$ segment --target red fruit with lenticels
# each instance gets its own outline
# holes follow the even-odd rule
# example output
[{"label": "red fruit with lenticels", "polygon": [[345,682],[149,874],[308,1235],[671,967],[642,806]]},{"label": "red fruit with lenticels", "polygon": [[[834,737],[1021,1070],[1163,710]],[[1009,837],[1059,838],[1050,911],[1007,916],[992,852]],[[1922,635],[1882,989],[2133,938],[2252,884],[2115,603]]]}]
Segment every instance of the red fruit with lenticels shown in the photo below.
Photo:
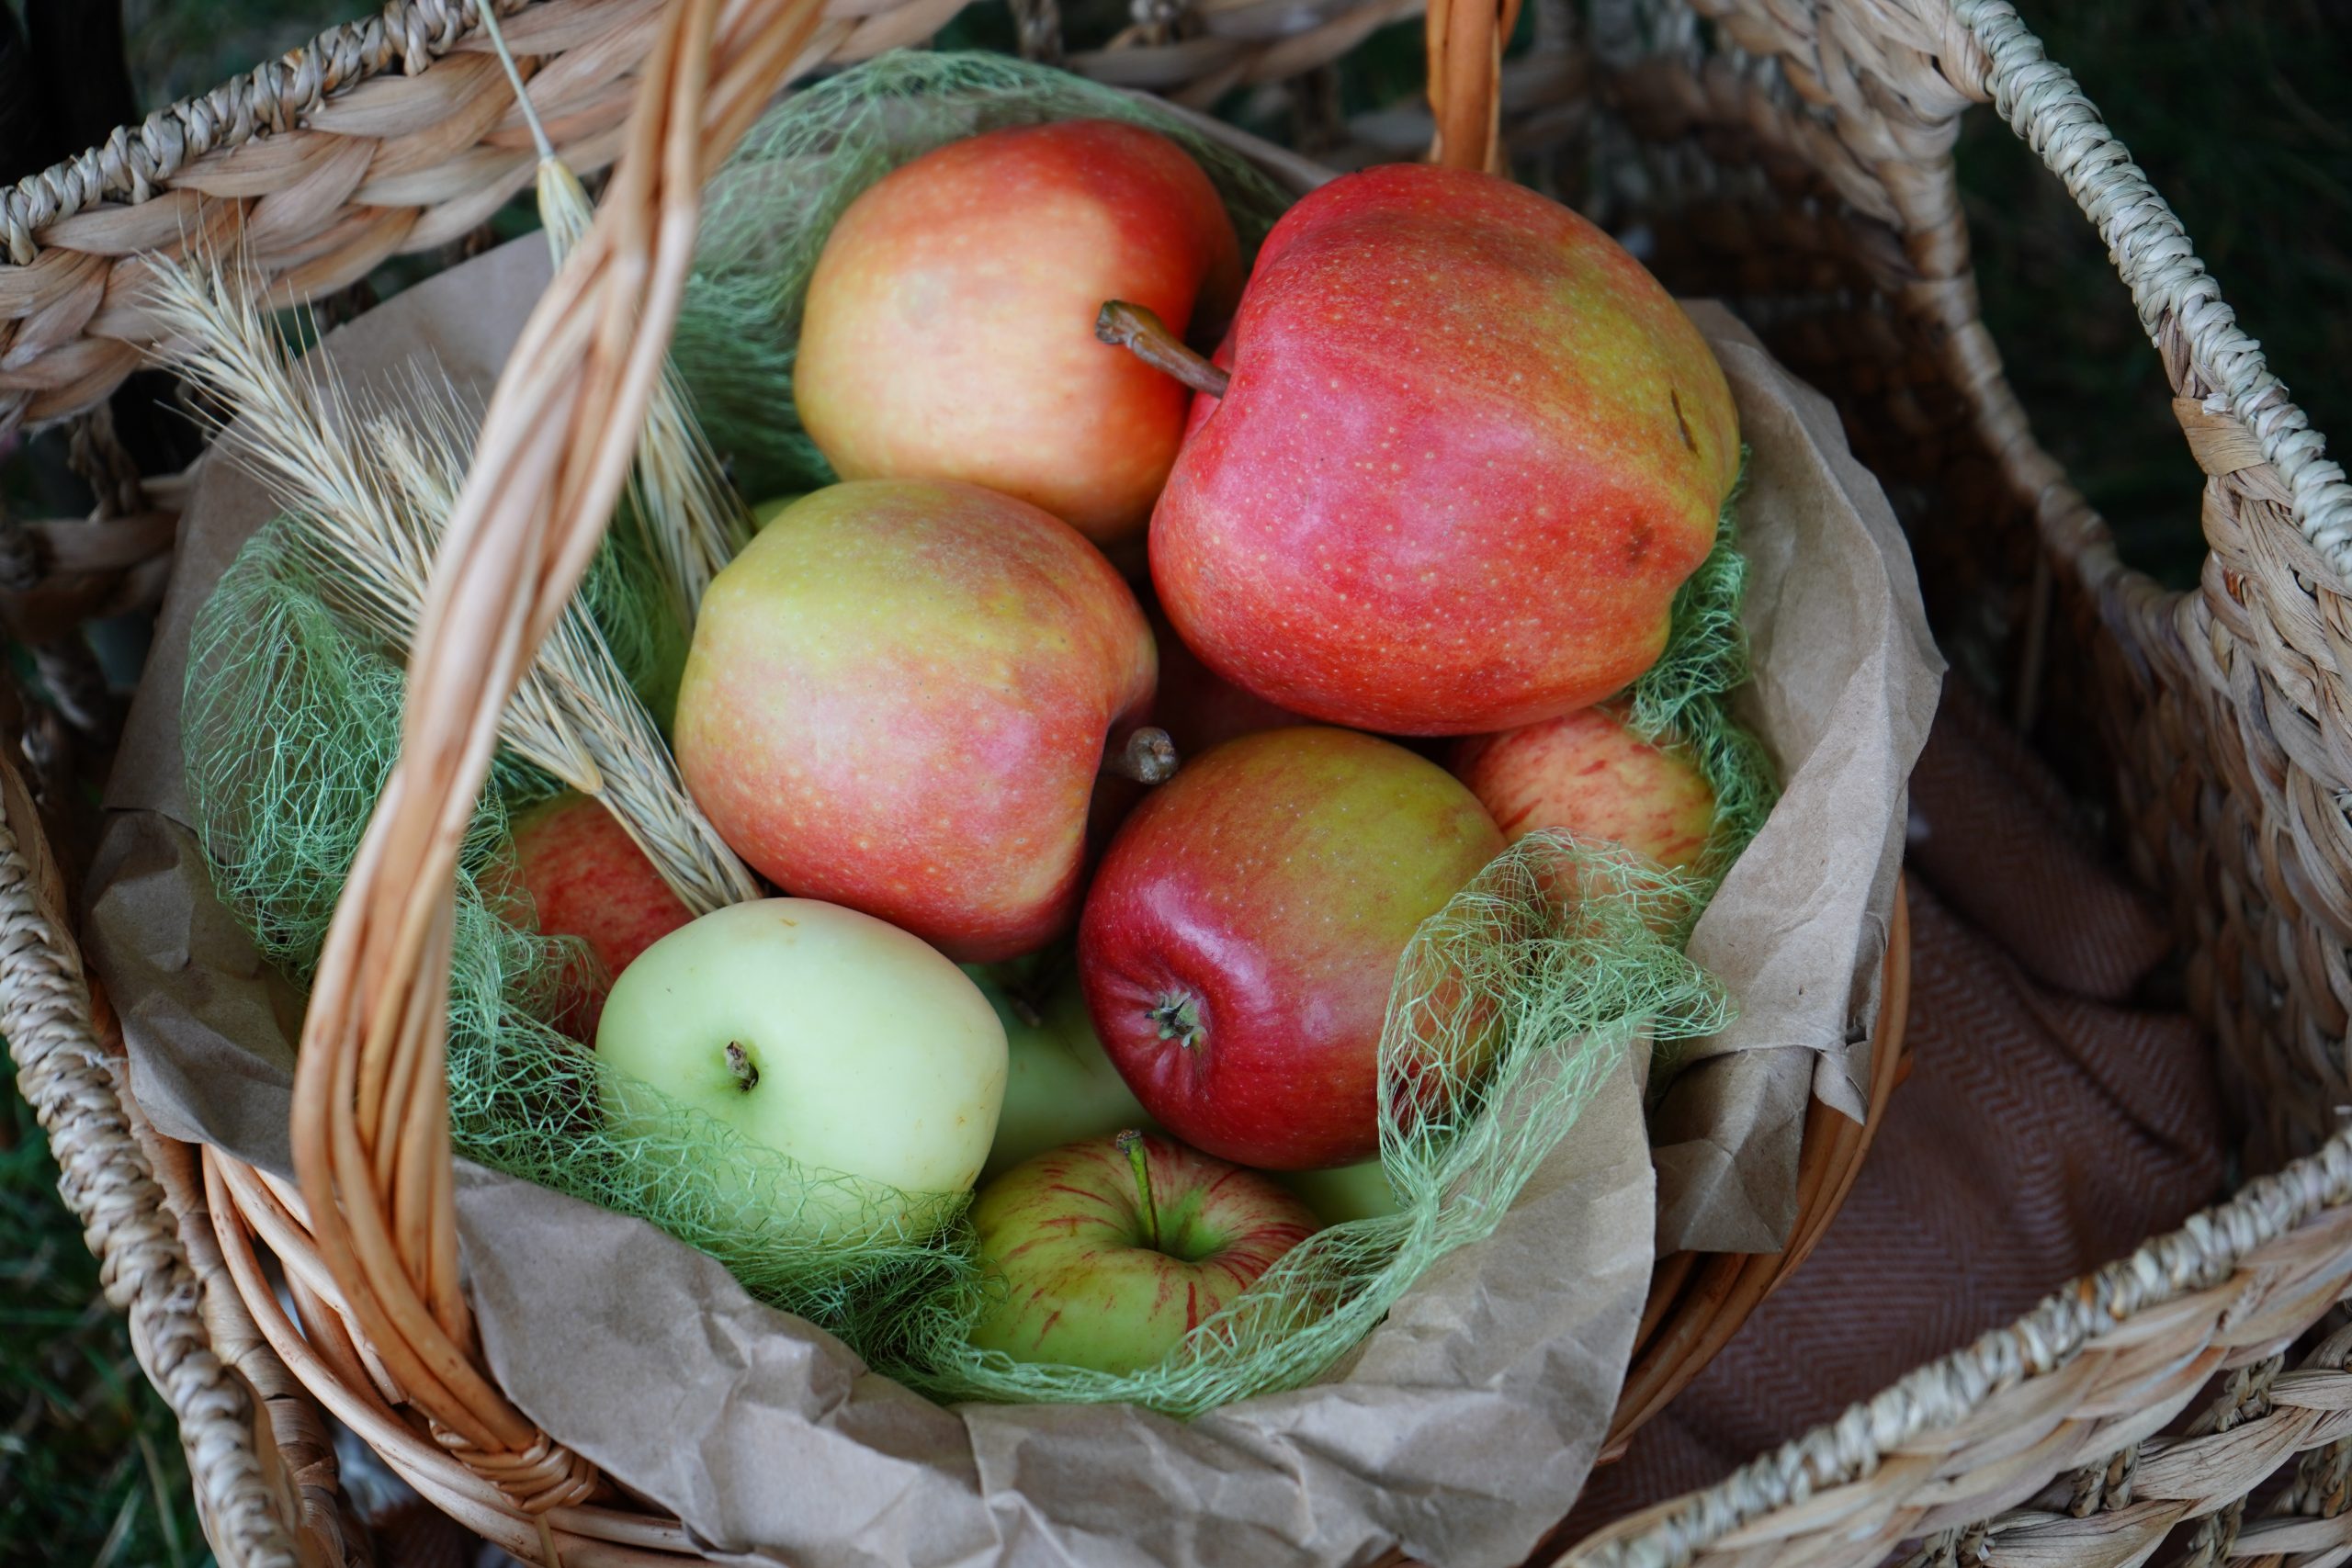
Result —
[{"label": "red fruit with lenticels", "polygon": [[582,938],[595,961],[594,966],[563,977],[556,1026],[573,1038],[591,1042],[611,982],[652,942],[691,921],[692,912],[662,878],[651,862],[604,806],[579,794],[564,793],[518,814],[512,824],[514,883],[529,900],[541,932]]},{"label": "red fruit with lenticels", "polygon": [[1617,705],[1605,705],[1502,734],[1471,738],[1459,743],[1450,761],[1451,769],[1487,807],[1512,841],[1538,829],[1557,829],[1623,844],[1669,868],[1687,868],[1702,858],[1714,827],[1717,807],[1713,790],[1694,761],[1682,751],[1645,741],[1626,725]]},{"label": "red fruit with lenticels", "polygon": [[1149,533],[1152,575],[1162,606],[1187,644],[1220,674],[1274,704],[1318,720],[1401,735],[1478,734],[1536,722],[1610,696],[1655,662],[1665,644],[1672,594],[1707,554],[1740,460],[1736,412],[1722,371],[1695,325],[1647,272],[1603,232],[1555,202],[1485,173],[1397,164],[1340,177],[1297,202],[1263,244],[1219,362],[1231,371],[1221,398],[1202,393]]},{"label": "red fruit with lenticels", "polygon": [[1138,806],[1105,854],[1080,922],[1079,961],[1089,1008],[1106,1053],[1152,1117],[1182,1141],[1224,1158],[1270,1170],[1355,1164],[1378,1152],[1378,1046],[1397,964],[1423,919],[1441,908],[1504,847],[1500,832],[1471,793],[1435,764],[1383,739],[1331,728],[1298,728],[1246,735],[1193,760]]}]

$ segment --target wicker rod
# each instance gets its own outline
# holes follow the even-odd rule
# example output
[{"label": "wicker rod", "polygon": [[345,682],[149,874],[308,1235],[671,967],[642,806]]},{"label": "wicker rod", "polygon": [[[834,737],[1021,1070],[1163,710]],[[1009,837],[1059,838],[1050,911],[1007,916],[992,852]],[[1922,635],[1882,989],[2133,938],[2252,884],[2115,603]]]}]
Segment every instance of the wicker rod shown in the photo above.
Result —
[{"label": "wicker rod", "polygon": [[130,1123],[115,1073],[93,1030],[89,995],[78,953],[62,934],[62,893],[27,794],[13,766],[0,760],[0,960],[8,982],[0,987],[0,1028],[17,1066],[18,1086],[42,1125],[60,1169],[60,1190],[99,1263],[108,1303],[127,1315],[135,1356],[175,1415],[207,1531],[228,1568],[295,1568],[297,1555],[254,1447],[253,1409],[245,1389],[216,1355],[200,1315],[202,1292],[160,1188]]},{"label": "wicker rod", "polygon": [[294,1163],[323,1265],[394,1382],[441,1427],[444,1445],[469,1455],[531,1512],[588,1500],[598,1483],[591,1466],[537,1430],[477,1365],[459,1281],[443,1061],[455,864],[460,839],[489,766],[500,712],[594,554],[630,459],[682,296],[705,181],[819,34],[818,0],[679,0],[665,10],[628,128],[628,144],[592,227],[534,310],[485,412],[473,468],[450,519],[411,659],[401,754],[372,816],[322,953],[304,1022],[292,1120]]}]

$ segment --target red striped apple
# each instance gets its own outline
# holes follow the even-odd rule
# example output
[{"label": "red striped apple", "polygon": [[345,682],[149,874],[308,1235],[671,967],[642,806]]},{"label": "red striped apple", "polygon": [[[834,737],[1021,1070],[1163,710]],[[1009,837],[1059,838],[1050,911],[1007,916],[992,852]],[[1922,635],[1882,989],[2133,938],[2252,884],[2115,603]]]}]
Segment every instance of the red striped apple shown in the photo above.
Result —
[{"label": "red striped apple", "polygon": [[974,1345],[1021,1359],[1125,1373],[1157,1365],[1193,1329],[1223,1308],[1317,1226],[1311,1211],[1268,1179],[1156,1136],[1129,1133],[1083,1142],[1042,1155],[1006,1173],[982,1190],[972,1211],[980,1258],[1005,1285],[970,1335]]},{"label": "red striped apple", "polygon": [[965,483],[897,480],[841,484],[801,498],[766,525],[713,582],[703,601],[679,694],[674,744],[684,782],[721,835],[755,869],[789,892],[854,907],[911,931],[959,961],[994,962],[1035,950],[1069,928],[1077,912],[1090,806],[1110,740],[1125,750],[1152,698],[1157,655],[1133,593],[1102,555],[1070,527],[1028,503]]},{"label": "red striped apple", "polygon": [[[1651,665],[1664,649],[1672,594],[1706,555],[1740,461],[1736,413],[1724,376],[1698,329],[1644,268],[1601,231],[1556,203],[1497,176],[1429,165],[1390,165],[1342,176],[1301,199],[1263,244],[1219,363],[1230,368],[1220,397],[1204,390],[1149,532],[1151,575],[1165,610],[1186,643],[1220,674],[1278,705],[1323,721],[1410,736],[1480,733],[1536,722],[1611,695]],[[1195,366],[1197,385],[1217,387],[1217,373]]]},{"label": "red striped apple", "polygon": [[1036,503],[1107,547],[1134,538],[1148,517],[1183,434],[1184,389],[1092,337],[1096,307],[1112,296],[1136,300],[1179,329],[1198,313],[1216,331],[1238,285],[1238,243],[1231,223],[1209,178],[1174,141],[1136,125],[1091,118],[993,131],[943,146],[899,168],[857,197],[832,229],[809,283],[795,373],[795,400],[807,431],[842,478],[944,478],[977,482]]},{"label": "red striped apple", "polygon": [[1105,1050],[1151,1116],[1176,1136],[1213,1155],[1269,1170],[1355,1164],[1377,1154],[1378,1048],[1396,967],[1418,928],[1504,848],[1502,838],[1477,799],[1436,764],[1382,739],[1340,730],[1306,727],[1243,736],[1194,760],[1137,807],[1104,855],[1080,921],[1079,956],[1088,1003]]},{"label": "red striped apple", "polygon": [[1583,836],[1619,842],[1670,868],[1689,867],[1702,857],[1714,825],[1717,806],[1712,786],[1689,755],[1644,741],[1628,728],[1616,705],[1587,709],[1505,733],[1470,738],[1456,745],[1450,768],[1487,807],[1506,836],[1513,841],[1539,829],[1565,829]]}]

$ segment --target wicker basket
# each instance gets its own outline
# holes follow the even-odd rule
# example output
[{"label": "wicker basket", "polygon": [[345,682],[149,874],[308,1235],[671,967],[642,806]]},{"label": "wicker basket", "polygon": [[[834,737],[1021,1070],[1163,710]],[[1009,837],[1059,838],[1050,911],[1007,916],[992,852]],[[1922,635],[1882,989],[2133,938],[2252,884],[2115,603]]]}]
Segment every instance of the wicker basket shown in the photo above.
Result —
[{"label": "wicker basket", "polygon": [[[1484,163],[1491,138],[1555,178],[1598,149],[1610,179],[1583,198],[1650,226],[1668,282],[1744,304],[1784,361],[1840,399],[1859,453],[1904,495],[1944,621],[1998,629],[2013,697],[2081,716],[2101,738],[2139,872],[2169,898],[2194,959],[2192,996],[2234,1069],[2263,1164],[2318,1145],[2317,1155],[1725,1483],[1572,1548],[1588,1561],[1870,1563],[1910,1540],[1939,1561],[2136,1562],[2192,1518],[2191,1556],[2328,1554],[2351,1544],[2338,1444],[2352,1438],[2351,1340],[2324,1339],[2290,1373],[2281,1358],[2352,1286],[2352,1143],[2319,1144],[2344,1089],[2352,831],[2334,802],[2352,778],[2342,648],[2352,495],[2206,278],[2171,215],[2002,0],[1600,1],[1581,39],[1564,9],[1538,14],[1535,49],[1498,73],[1491,9],[1431,7],[1433,127],[1378,125],[1386,154],[1435,128],[1450,159]],[[436,896],[455,848],[443,803],[470,798],[506,683],[593,540],[649,368],[631,327],[670,318],[699,175],[781,79],[930,34],[957,2],[721,5],[713,0],[546,0],[514,8],[509,39],[540,63],[532,96],[578,167],[630,146],[594,238],[531,335],[491,413],[457,602],[414,680],[439,744],[407,750],[313,995],[298,1098],[299,1192],[227,1160],[148,1137],[120,1089],[103,1000],[88,995],[34,795],[0,772],[0,1019],[148,1370],[180,1415],[209,1532],[230,1564],[359,1560],[305,1390],[330,1404],[436,1504],[524,1557],[670,1563],[692,1552],[675,1524],[598,1498],[589,1467],[513,1410],[470,1357],[447,1212],[449,1153],[431,1094],[374,1095],[360,1124],[354,1082],[435,1085]],[[0,196],[0,429],[90,406],[139,362],[138,252],[242,216],[246,250],[293,292],[325,294],[396,253],[456,243],[530,177],[526,132],[458,7],[404,2]],[[2164,360],[2205,487],[2211,560],[2199,593],[2169,596],[2117,561],[2104,528],[2031,439],[1975,312],[1948,149],[1962,109],[1989,97],[2062,175],[2106,237]],[[1203,104],[1232,85],[1299,80],[1297,122],[1313,127],[1317,67],[1410,6],[1204,3],[1188,18],[1153,8],[1114,51],[1071,58],[1080,70]],[[101,485],[104,529],[49,529],[49,558],[0,561],[19,626],[55,626],[151,586],[165,493]],[[1668,1262],[1623,1420],[1654,1410],[1788,1262]],[[74,847],[72,705],[22,727],[57,845]],[[1808,1207],[1789,1259],[1826,1224],[1869,1130],[1815,1125],[1806,1139]],[[2246,1495],[2309,1451],[2275,1518],[2244,1522]],[[1018,8],[1025,48],[1057,52],[1051,0]],[[73,694],[70,650],[45,641],[52,693]],[[284,1267],[290,1318],[262,1269],[265,1247]]]}]

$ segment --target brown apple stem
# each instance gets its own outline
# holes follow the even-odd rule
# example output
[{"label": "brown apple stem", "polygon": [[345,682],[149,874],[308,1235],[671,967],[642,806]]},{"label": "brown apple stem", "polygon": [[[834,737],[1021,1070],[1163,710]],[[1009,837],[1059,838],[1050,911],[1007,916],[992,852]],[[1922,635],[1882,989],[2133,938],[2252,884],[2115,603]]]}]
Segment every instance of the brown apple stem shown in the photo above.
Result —
[{"label": "brown apple stem", "polygon": [[1103,344],[1125,348],[1145,362],[1198,392],[1222,399],[1229,383],[1229,373],[1189,347],[1149,309],[1124,301],[1106,301],[1098,314],[1094,335]]},{"label": "brown apple stem", "polygon": [[1156,1249],[1160,1246],[1160,1227],[1149,1176],[1148,1153],[1141,1132],[1127,1129],[1117,1135],[1114,1143],[1127,1156],[1136,1187],[1148,1245]]},{"label": "brown apple stem", "polygon": [[1105,754],[1102,773],[1150,786],[1164,783],[1177,773],[1181,761],[1171,739],[1164,730],[1146,726],[1132,732],[1123,749]]},{"label": "brown apple stem", "polygon": [[740,1043],[729,1041],[725,1048],[725,1058],[739,1089],[747,1092],[757,1085],[760,1076],[756,1067]]}]

